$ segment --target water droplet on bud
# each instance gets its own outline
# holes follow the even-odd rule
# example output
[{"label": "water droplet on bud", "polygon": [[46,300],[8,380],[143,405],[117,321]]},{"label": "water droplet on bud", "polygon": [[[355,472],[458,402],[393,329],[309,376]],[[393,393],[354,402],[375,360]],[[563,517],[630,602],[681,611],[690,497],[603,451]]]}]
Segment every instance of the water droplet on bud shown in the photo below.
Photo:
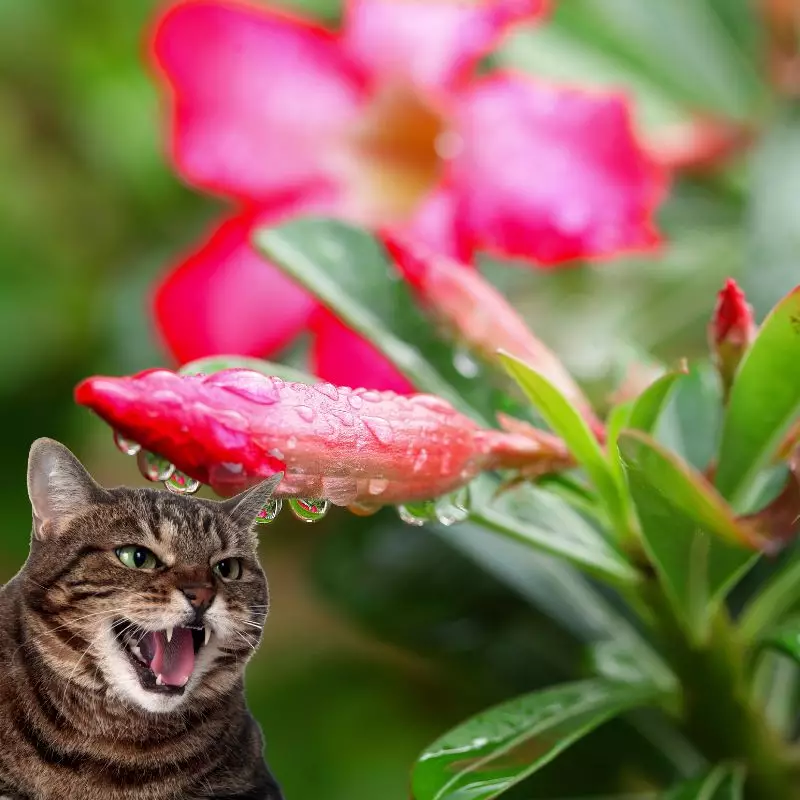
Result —
[{"label": "water droplet on bud", "polygon": [[172,474],[168,479],[164,481],[165,488],[169,491],[175,494],[193,494],[198,491],[201,485],[199,481],[175,469]]},{"label": "water droplet on bud", "polygon": [[291,510],[295,516],[302,521],[310,523],[315,522],[323,518],[326,514],[330,506],[329,501],[325,499],[291,498],[289,504]]},{"label": "water droplet on bud", "polygon": [[409,503],[397,506],[397,511],[401,520],[407,524],[419,527],[428,522],[436,519],[436,511],[433,501],[424,501],[416,503]]},{"label": "water droplet on bud", "polygon": [[353,503],[347,506],[348,510],[355,515],[363,517],[371,516],[378,512],[382,507],[381,505],[360,502],[358,503]]},{"label": "water droplet on bud", "polygon": [[389,487],[389,480],[382,478],[374,478],[369,480],[368,489],[369,494],[375,496],[382,494]]},{"label": "water droplet on bud", "polygon": [[442,496],[435,501],[435,516],[439,523],[445,526],[450,526],[465,521],[469,515],[469,504],[470,502],[469,491],[467,487],[463,488],[449,495]]},{"label": "water droplet on bud", "polygon": [[137,465],[143,477],[152,482],[160,482],[169,480],[176,468],[170,462],[158,455],[145,450],[140,450],[137,456]]},{"label": "water droplet on bud", "polygon": [[125,438],[118,432],[114,432],[114,442],[117,448],[123,453],[130,456],[137,455],[141,449],[141,445],[136,442]]},{"label": "water droplet on bud", "polygon": [[272,498],[263,505],[256,516],[255,522],[258,524],[269,524],[275,521],[281,510],[283,503],[281,498]]}]

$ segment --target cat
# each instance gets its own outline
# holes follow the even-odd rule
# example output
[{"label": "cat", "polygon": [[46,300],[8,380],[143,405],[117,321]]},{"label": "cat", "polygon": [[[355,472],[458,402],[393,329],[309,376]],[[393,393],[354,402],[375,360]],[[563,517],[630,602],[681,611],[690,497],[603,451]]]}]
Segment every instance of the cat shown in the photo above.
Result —
[{"label": "cat", "polygon": [[260,728],[247,710],[243,692],[244,668],[259,642],[269,603],[266,579],[257,559],[254,525],[257,514],[280,480],[279,475],[229,500],[216,502],[151,489],[101,488],[68,449],[52,439],[38,439],[31,448],[28,467],[28,489],[33,512],[33,531],[29,558],[16,577],[0,589],[0,798],[27,800],[283,800],[283,794],[264,761]]}]

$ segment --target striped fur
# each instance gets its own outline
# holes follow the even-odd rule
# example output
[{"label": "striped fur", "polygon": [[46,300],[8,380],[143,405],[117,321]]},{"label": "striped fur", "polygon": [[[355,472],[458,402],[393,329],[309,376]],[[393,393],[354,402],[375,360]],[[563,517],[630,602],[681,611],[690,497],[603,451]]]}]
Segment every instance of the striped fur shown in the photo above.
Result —
[{"label": "striped fur", "polygon": [[[259,642],[268,607],[267,583],[256,556],[256,541],[250,525],[263,498],[256,487],[240,502],[217,503],[146,489],[103,489],[79,475],[80,486],[65,486],[78,507],[56,503],[50,520],[39,514],[33,489],[35,532],[28,561],[18,575],[0,591],[0,796],[29,800],[177,800],[183,798],[281,800],[282,795],[264,763],[260,730],[246,708],[243,692],[243,669]],[[166,696],[145,690],[138,680],[111,625],[122,619],[150,631],[187,623],[194,611],[178,588],[182,581],[200,579],[213,581],[216,593],[203,621],[212,630],[211,641],[199,651],[194,672],[181,696]],[[133,570],[120,564],[115,548],[133,544],[152,549],[165,566],[152,570]],[[223,581],[211,572],[210,565],[228,556],[241,558],[245,568],[240,580]]]}]

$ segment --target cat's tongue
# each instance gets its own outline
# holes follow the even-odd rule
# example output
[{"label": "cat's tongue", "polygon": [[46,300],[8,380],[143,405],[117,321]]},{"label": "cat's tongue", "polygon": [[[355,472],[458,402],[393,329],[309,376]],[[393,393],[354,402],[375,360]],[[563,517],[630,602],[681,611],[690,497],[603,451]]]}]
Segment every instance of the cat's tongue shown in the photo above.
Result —
[{"label": "cat's tongue", "polygon": [[150,666],[152,672],[161,679],[161,683],[168,686],[180,687],[186,684],[194,669],[195,657],[192,634],[190,630],[185,628],[175,628],[171,639],[168,643],[165,634],[161,631],[148,634],[154,653]]}]

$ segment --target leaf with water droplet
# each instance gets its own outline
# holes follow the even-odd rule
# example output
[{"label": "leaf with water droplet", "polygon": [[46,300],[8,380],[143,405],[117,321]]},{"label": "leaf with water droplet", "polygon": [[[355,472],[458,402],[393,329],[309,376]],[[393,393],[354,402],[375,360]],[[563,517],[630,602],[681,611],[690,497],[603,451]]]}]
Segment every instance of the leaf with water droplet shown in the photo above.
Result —
[{"label": "leaf with water droplet", "polygon": [[302,498],[290,498],[289,505],[295,517],[304,522],[311,523],[320,520],[327,514],[330,504],[329,500],[316,498],[312,499]]},{"label": "leaf with water droplet", "polygon": [[407,524],[419,527],[426,523],[436,519],[436,510],[434,501],[422,501],[422,502],[402,504],[397,506],[397,511],[401,520]]},{"label": "leaf with water droplet", "polygon": [[556,687],[522,696],[483,712],[455,728],[428,747],[418,760],[413,772],[413,797],[417,800],[487,800],[494,798],[546,765],[573,743],[610,718],[637,706],[647,705],[658,699],[660,691],[649,685],[627,685],[599,679]]},{"label": "leaf with water droplet", "polygon": [[437,521],[441,524],[447,526],[453,525],[466,520],[469,516],[469,492],[468,487],[463,487],[462,489],[454,493],[440,497],[435,502],[435,516]]}]

